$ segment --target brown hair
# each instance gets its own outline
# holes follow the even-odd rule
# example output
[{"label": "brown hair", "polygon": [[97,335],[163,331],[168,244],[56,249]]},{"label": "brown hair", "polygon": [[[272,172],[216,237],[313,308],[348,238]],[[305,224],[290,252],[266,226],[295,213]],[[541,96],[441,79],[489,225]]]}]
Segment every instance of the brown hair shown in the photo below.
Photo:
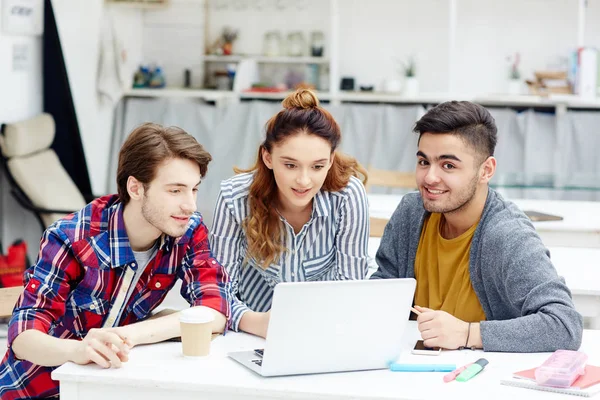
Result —
[{"label": "brown hair", "polygon": [[248,244],[247,256],[255,259],[265,270],[285,249],[282,243],[282,235],[281,222],[275,208],[271,206],[276,198],[277,188],[273,173],[264,163],[262,159],[263,148],[270,153],[275,145],[281,143],[290,137],[302,133],[319,136],[329,142],[334,159],[321,189],[328,191],[339,191],[347,186],[351,176],[362,177],[363,183],[367,181],[367,172],[354,158],[336,151],[341,139],[340,128],[330,113],[319,105],[319,100],[313,92],[307,89],[300,89],[286,96],[282,103],[283,108],[266,123],[266,138],[259,148],[256,163],[252,168],[245,170],[234,168],[235,173],[254,172],[254,178],[249,190],[249,215],[243,222]]},{"label": "brown hair", "polygon": [[155,177],[158,166],[166,160],[174,158],[188,159],[195,162],[199,165],[201,177],[205,176],[208,164],[212,159],[211,155],[198,143],[194,137],[177,127],[165,127],[152,123],[145,123],[134,129],[128,137],[120,150],[117,173],[117,188],[120,199],[125,206],[131,200],[127,190],[127,179],[132,175],[146,187]]},{"label": "brown hair", "polygon": [[449,101],[440,104],[432,108],[417,121],[413,131],[419,133],[419,140],[424,133],[443,134],[450,134],[455,135],[461,138],[475,150],[479,156],[479,163],[481,163],[494,154],[497,141],[497,127],[494,119],[488,110],[481,105],[466,101]]}]

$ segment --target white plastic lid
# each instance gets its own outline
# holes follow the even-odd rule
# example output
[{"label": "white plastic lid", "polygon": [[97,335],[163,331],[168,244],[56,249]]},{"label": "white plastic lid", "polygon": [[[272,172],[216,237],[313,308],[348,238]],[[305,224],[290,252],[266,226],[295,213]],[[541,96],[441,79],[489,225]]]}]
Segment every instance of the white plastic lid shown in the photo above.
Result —
[{"label": "white plastic lid", "polygon": [[189,323],[205,323],[214,321],[214,316],[213,312],[209,309],[205,307],[199,306],[201,307],[194,307],[182,310],[179,318],[180,322]]}]

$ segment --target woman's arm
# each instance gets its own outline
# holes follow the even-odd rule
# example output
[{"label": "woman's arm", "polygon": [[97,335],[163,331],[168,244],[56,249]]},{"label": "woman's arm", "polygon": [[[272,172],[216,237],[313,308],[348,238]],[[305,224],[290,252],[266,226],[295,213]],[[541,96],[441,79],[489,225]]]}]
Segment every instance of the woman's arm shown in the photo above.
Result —
[{"label": "woman's arm", "polygon": [[336,248],[336,266],[327,273],[324,280],[339,280],[362,279],[366,277],[368,270],[368,255],[367,250],[369,234],[369,220],[368,203],[365,189],[361,182],[357,179],[351,179],[346,190],[347,196],[339,212],[335,244]]}]

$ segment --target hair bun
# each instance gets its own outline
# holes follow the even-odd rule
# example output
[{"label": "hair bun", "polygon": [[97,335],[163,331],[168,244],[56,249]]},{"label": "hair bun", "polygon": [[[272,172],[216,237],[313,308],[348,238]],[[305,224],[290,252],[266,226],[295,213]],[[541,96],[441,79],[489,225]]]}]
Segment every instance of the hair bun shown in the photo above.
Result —
[{"label": "hair bun", "polygon": [[315,93],[308,89],[299,89],[289,94],[283,101],[282,106],[286,109],[311,109],[315,108],[319,106],[319,101]]}]

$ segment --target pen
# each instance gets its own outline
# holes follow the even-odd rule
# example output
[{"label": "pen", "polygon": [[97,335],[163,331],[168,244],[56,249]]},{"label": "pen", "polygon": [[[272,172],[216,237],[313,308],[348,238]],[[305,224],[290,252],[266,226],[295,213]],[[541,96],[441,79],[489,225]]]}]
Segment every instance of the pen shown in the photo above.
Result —
[{"label": "pen", "polygon": [[447,383],[448,382],[455,380],[455,378],[467,368],[473,364],[469,363],[447,374],[443,376],[443,381]]},{"label": "pen", "polygon": [[482,371],[488,363],[487,359],[481,358],[474,363],[468,367],[461,373],[456,377],[456,381],[461,382],[465,382],[469,380]]},{"label": "pen", "polygon": [[390,363],[390,370],[394,372],[448,372],[452,371],[456,369],[456,364],[408,364]]}]

